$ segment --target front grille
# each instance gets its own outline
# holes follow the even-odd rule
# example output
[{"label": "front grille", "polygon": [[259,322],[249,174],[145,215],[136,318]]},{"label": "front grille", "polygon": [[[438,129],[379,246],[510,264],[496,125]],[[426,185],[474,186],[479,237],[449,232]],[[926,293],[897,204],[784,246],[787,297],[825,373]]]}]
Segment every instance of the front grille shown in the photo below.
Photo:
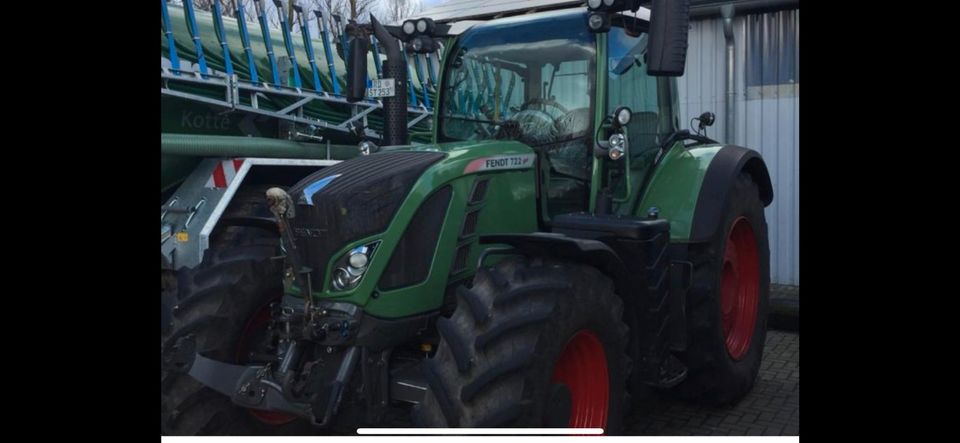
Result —
[{"label": "front grille", "polygon": [[467,261],[469,257],[470,250],[472,243],[467,243],[458,247],[452,269],[450,273],[452,275],[457,274],[466,270],[467,268]]},{"label": "front grille", "polygon": [[445,157],[444,153],[403,151],[381,153],[354,158],[323,169],[305,178],[291,188],[289,194],[297,202],[296,215],[290,222],[304,265],[313,268],[312,284],[316,291],[324,287],[323,273],[333,253],[350,242],[385,230],[415,182],[429,166]]},{"label": "front grille", "polygon": [[479,210],[475,210],[466,214],[460,236],[461,239],[464,239],[474,234],[476,230],[478,220]]},{"label": "front grille", "polygon": [[388,290],[413,285],[424,281],[428,275],[440,233],[452,193],[451,186],[445,186],[429,197],[419,208],[401,238],[379,283],[379,287],[383,290]]},{"label": "front grille", "polygon": [[489,183],[489,179],[485,179],[476,181],[472,190],[469,200],[469,204],[474,204],[478,203],[484,199],[487,189]]}]

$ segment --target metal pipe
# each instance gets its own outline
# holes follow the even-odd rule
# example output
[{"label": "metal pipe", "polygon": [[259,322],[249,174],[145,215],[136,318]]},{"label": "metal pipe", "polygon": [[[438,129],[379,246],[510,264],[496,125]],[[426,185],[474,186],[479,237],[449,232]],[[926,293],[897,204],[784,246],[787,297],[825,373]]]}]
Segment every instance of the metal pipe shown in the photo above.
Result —
[{"label": "metal pipe", "polygon": [[210,157],[246,157],[323,159],[330,158],[346,158],[359,155],[359,151],[355,146],[343,145],[329,145],[298,142],[287,140],[253,137],[200,135],[164,133],[161,136],[161,154],[177,156]]},{"label": "metal pipe", "polygon": [[222,15],[222,8],[220,0],[214,0],[213,5],[213,16],[216,36],[221,46],[224,58],[225,72],[228,76],[233,76],[233,70],[231,56],[226,34],[223,24]]},{"label": "metal pipe", "polygon": [[255,59],[251,47],[248,30],[246,24],[245,9],[241,0],[237,0],[236,5],[236,14],[239,32],[241,37],[241,42],[247,58],[247,62],[249,67],[250,81],[255,84],[259,82]]},{"label": "metal pipe", "polygon": [[283,37],[284,45],[286,49],[289,61],[292,66],[293,86],[297,88],[301,88],[302,84],[297,61],[290,31],[290,25],[288,22],[287,15],[284,10],[284,3],[280,0],[273,0],[276,7],[281,27],[281,32]]},{"label": "metal pipe", "polygon": [[176,49],[176,45],[172,30],[172,26],[170,20],[167,5],[167,0],[161,0],[162,23],[164,27],[164,33],[167,39],[168,44],[169,58],[171,66],[174,70],[180,70],[180,64]]},{"label": "metal pipe", "polygon": [[264,0],[254,0],[255,7],[262,33],[264,44],[271,70],[272,79],[275,86],[280,86],[279,70],[277,65],[275,53],[274,52],[269,30],[270,27],[267,21],[265,9],[262,2]]},{"label": "metal pipe", "polygon": [[[418,78],[420,82],[423,96],[422,102],[427,109],[431,109],[428,91],[428,86],[425,73],[422,65],[421,60],[420,54],[414,53],[413,56],[415,68]],[[411,80],[410,85],[414,84]]]},{"label": "metal pipe", "polygon": [[332,83],[333,94],[339,96],[341,95],[339,82],[334,61],[334,57],[331,45],[327,21],[322,10],[318,9],[314,11],[317,19],[324,50],[325,58],[327,62],[329,75]]},{"label": "metal pipe", "polygon": [[379,46],[375,36],[370,36],[371,46],[371,50],[373,54],[374,63],[378,79],[381,79],[383,75],[382,65],[382,61],[380,55]]},{"label": "metal pipe", "polygon": [[414,87],[414,83],[412,79],[413,75],[409,65],[409,57],[405,49],[404,45],[400,42],[401,48],[401,54],[404,61],[403,63],[406,67],[406,73],[407,77],[410,81],[408,83],[408,91],[410,98],[410,103],[414,106],[418,106],[418,102],[416,93]]},{"label": "metal pipe", "polygon": [[188,30],[193,41],[200,73],[203,74],[207,74],[208,72],[203,49],[196,22],[193,4],[191,0],[183,2],[185,14],[187,19]]},{"label": "metal pipe", "polygon": [[723,23],[723,29],[726,45],[726,55],[725,112],[725,141],[732,144],[736,143],[736,131],[735,118],[736,114],[735,103],[736,96],[735,85],[735,52],[733,28],[734,7],[733,4],[724,4],[721,8]]},{"label": "metal pipe", "polygon": [[300,341],[291,341],[288,346],[277,372],[281,374],[285,374],[296,364],[300,354],[300,348],[301,346]]},{"label": "metal pipe", "polygon": [[312,40],[309,28],[309,9],[305,12],[301,5],[295,3],[294,8],[301,26],[301,33],[303,41],[304,49],[306,53],[311,70],[313,83],[313,89],[316,91],[324,91],[320,81],[320,77],[312,44]]}]

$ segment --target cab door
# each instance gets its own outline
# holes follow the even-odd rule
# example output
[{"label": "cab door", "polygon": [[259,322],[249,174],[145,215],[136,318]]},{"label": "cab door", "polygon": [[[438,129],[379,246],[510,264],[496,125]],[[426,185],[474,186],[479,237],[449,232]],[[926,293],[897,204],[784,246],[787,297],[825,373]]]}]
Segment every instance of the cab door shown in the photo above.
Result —
[{"label": "cab door", "polygon": [[655,77],[647,74],[646,59],[648,36],[646,32],[647,23],[627,18],[627,20],[615,21],[608,34],[605,42],[606,74],[605,115],[609,115],[621,105],[631,108],[632,116],[625,130],[628,142],[627,154],[622,160],[609,162],[607,181],[613,194],[614,212],[624,214],[632,214],[647,177],[651,174],[658,158],[661,144],[679,125],[675,77]]}]

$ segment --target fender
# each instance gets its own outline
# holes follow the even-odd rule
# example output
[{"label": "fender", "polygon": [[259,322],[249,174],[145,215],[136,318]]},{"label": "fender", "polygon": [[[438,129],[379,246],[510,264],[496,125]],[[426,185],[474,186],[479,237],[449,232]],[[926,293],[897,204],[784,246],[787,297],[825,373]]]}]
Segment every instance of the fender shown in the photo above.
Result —
[{"label": "fender", "polygon": [[714,144],[688,147],[674,147],[662,159],[643,194],[635,215],[639,217],[645,217],[650,207],[657,207],[660,216],[670,221],[671,242],[700,242],[709,240],[717,228],[731,184],[742,170],[748,172],[760,188],[760,198],[766,207],[772,202],[773,192],[768,170],[760,154],[753,150],[739,146]]},{"label": "fender", "polygon": [[535,232],[528,234],[501,234],[480,236],[479,241],[482,244],[496,243],[509,245],[528,256],[544,255],[568,260],[596,267],[602,272],[613,279],[617,288],[621,289],[629,286],[627,268],[617,253],[608,245],[598,240],[570,237],[562,234],[554,233]]},{"label": "fender", "polygon": [[742,170],[749,174],[760,189],[760,200],[766,208],[773,200],[773,187],[770,182],[770,173],[760,154],[754,150],[732,145],[726,145],[714,156],[700,187],[700,194],[697,198],[697,207],[693,214],[693,221],[690,231],[690,242],[698,242],[710,240],[718,228],[723,217],[723,207],[732,184]]}]

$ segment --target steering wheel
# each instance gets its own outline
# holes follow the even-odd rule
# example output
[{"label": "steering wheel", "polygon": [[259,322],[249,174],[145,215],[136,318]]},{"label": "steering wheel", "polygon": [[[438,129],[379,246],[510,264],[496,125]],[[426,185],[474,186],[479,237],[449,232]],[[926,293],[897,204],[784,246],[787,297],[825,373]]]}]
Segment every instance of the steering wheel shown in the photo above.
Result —
[{"label": "steering wheel", "polygon": [[567,108],[555,100],[553,99],[546,99],[538,97],[539,98],[534,98],[527,101],[520,106],[520,110],[526,110],[533,106],[539,105],[542,108],[539,110],[545,111],[546,106],[550,106],[556,109],[561,111],[561,115],[565,114],[568,112]]},{"label": "steering wheel", "polygon": [[548,142],[554,139],[556,135],[556,128],[554,118],[544,111],[535,109],[522,110],[511,116],[509,120],[517,123],[521,138],[533,143],[538,144]]}]

